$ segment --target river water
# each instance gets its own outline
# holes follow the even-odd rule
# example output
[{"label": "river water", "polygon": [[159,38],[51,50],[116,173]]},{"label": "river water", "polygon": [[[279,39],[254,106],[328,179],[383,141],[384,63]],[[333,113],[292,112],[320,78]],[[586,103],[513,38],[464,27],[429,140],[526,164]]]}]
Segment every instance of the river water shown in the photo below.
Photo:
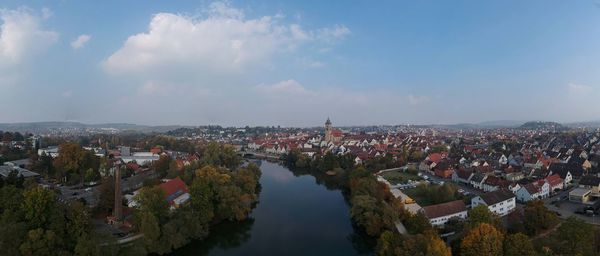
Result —
[{"label": "river water", "polygon": [[293,172],[287,168],[276,163],[261,161],[262,176],[260,182],[262,187],[259,197],[259,202],[248,220],[241,222],[219,224],[211,229],[211,233],[208,238],[202,241],[193,241],[188,245],[175,251],[172,255],[357,255],[372,254],[373,241],[354,228],[351,222],[349,214],[349,206],[339,189],[330,177],[323,176],[316,178],[308,173]]}]

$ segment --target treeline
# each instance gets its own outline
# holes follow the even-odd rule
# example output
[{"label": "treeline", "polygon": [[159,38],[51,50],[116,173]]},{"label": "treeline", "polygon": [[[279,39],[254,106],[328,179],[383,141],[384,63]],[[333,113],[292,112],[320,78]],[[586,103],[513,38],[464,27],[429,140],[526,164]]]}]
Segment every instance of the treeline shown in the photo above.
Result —
[{"label": "treeline", "polygon": [[405,224],[411,235],[401,235],[395,232],[384,232],[379,238],[376,249],[377,255],[446,255],[464,255],[468,256],[485,255],[499,256],[570,255],[599,255],[599,231],[590,225],[576,218],[572,217],[563,222],[555,231],[548,234],[544,233],[552,230],[559,222],[555,214],[546,209],[541,201],[535,201],[527,204],[522,215],[517,212],[507,218],[508,229],[499,217],[490,212],[486,206],[478,206],[470,210],[468,220],[451,219],[442,230],[445,233],[456,233],[448,238],[451,246],[449,249],[436,233],[425,217],[420,214],[405,218]]},{"label": "treeline", "polygon": [[117,254],[110,252],[116,248],[108,246],[101,248],[100,241],[108,241],[100,237],[93,231],[89,210],[80,202],[76,201],[65,204],[58,202],[56,192],[42,188],[33,183],[4,180],[0,185],[0,245],[2,249],[2,255],[101,255],[107,253],[113,255]]},{"label": "treeline", "polygon": [[139,204],[134,213],[134,221],[139,232],[145,235],[137,245],[141,249],[148,253],[165,254],[186,244],[191,240],[202,239],[209,234],[210,226],[223,221],[240,221],[246,219],[258,199],[259,180],[261,172],[258,166],[252,163],[245,167],[239,168],[234,171],[207,165],[195,171],[194,175],[189,185],[190,195],[190,202],[171,212],[162,190],[155,186],[144,187],[135,199]]},{"label": "treeline", "polygon": [[0,131],[0,141],[4,142],[19,141],[23,141],[25,140],[25,136],[19,132],[7,132],[9,131],[4,132]]},{"label": "treeline", "polygon": [[[282,157],[286,165],[291,168],[309,168],[313,170],[325,172],[328,171],[343,171],[341,170],[349,171],[355,168],[355,155],[351,154],[337,155],[327,151],[324,155],[319,154],[315,154],[312,158],[297,149],[293,149]],[[390,153],[385,156],[381,156],[366,160],[362,165],[366,169],[370,171],[376,171],[384,169],[399,167],[407,162],[401,159],[395,159]]]},{"label": "treeline", "polygon": [[87,182],[97,181],[101,178],[100,169],[107,169],[106,163],[105,159],[97,156],[91,151],[83,149],[78,143],[67,142],[59,145],[58,150],[59,155],[54,160],[51,156],[43,154],[40,156],[34,153],[30,156],[31,162],[30,169],[47,178],[61,181],[65,181],[69,185],[81,184]]}]

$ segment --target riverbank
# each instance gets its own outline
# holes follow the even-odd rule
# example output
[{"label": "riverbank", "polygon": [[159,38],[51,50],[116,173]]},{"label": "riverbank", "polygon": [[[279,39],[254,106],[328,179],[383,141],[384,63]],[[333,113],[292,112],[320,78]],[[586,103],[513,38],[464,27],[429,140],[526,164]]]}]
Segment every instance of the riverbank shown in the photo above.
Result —
[{"label": "riverbank", "polygon": [[261,189],[260,200],[251,214],[248,220],[230,225],[226,222],[215,226],[208,237],[202,241],[194,241],[189,245],[175,251],[171,255],[368,255],[373,253],[374,242],[352,225],[349,213],[349,205],[340,188],[334,181],[335,177],[313,175],[307,171],[293,171],[277,163],[262,161],[261,167],[262,173],[260,181]]}]

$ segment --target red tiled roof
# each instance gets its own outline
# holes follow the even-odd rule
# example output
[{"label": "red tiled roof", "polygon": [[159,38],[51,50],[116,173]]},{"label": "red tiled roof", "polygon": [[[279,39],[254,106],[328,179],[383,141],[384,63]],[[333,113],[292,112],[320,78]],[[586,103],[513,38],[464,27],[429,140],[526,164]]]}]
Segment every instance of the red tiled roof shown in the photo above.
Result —
[{"label": "red tiled roof", "polygon": [[550,185],[551,186],[553,187],[562,183],[563,181],[563,180],[558,174],[554,174],[552,175],[547,177],[546,180]]},{"label": "red tiled roof", "polygon": [[165,196],[168,198],[172,195],[180,191],[184,193],[188,193],[189,191],[185,183],[178,177],[176,177],[176,178],[164,183],[160,184],[159,187],[165,192]]}]

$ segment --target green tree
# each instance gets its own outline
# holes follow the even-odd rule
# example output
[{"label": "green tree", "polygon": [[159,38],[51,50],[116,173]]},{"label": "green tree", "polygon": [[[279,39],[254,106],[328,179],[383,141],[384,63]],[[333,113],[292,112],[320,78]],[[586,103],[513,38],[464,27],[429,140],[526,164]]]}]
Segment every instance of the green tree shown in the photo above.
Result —
[{"label": "green tree", "polygon": [[539,233],[540,231],[548,229],[552,227],[558,223],[558,219],[557,216],[546,208],[541,200],[535,200],[527,203],[524,209],[524,223],[523,223],[526,233],[531,236]]},{"label": "green tree", "polygon": [[492,224],[490,225],[498,226],[498,218],[490,211],[489,210],[487,206],[483,205],[478,205],[470,210],[468,213],[469,218],[468,219],[467,223],[469,228],[473,228],[478,226],[483,223]]},{"label": "green tree", "polygon": [[144,234],[143,239],[145,247],[147,248],[149,252],[158,252],[162,251],[162,247],[159,241],[161,234],[161,232],[158,220],[151,212],[147,211],[143,211],[139,213],[138,220],[137,224],[140,232]]},{"label": "green tree", "polygon": [[40,228],[38,229],[30,230],[27,235],[25,242],[19,246],[22,255],[60,255],[62,250],[60,244],[59,238],[54,232],[50,230],[45,230]]},{"label": "green tree", "polygon": [[575,217],[569,217],[557,230],[557,231],[554,235],[554,244],[555,251],[563,255],[597,255],[594,246],[594,228],[582,220]]},{"label": "green tree", "polygon": [[409,233],[414,234],[421,234],[428,230],[432,229],[432,227],[428,219],[421,213],[417,213],[419,214],[408,214],[404,221],[403,222]]},{"label": "green tree", "polygon": [[202,223],[209,223],[214,217],[214,203],[215,197],[214,193],[211,188],[209,183],[205,180],[201,179],[195,179],[192,184],[190,188],[190,205],[193,210],[197,215],[198,220]]},{"label": "green tree", "polygon": [[44,189],[40,187],[36,187],[31,189],[24,192],[24,196],[22,206],[24,217],[30,227],[35,228],[45,228],[49,226],[50,222],[53,217],[52,215],[56,214],[57,207],[55,194],[51,191]]},{"label": "green tree", "polygon": [[504,243],[504,256],[535,256],[536,254],[532,243],[529,239],[529,237],[521,233],[513,234],[506,236]]},{"label": "green tree", "polygon": [[169,206],[167,200],[166,202],[164,191],[159,187],[153,187],[151,188],[147,187],[143,187],[140,191],[135,197],[136,202],[138,203],[138,208],[137,206],[139,212],[146,212],[152,215],[157,219],[159,223],[163,223],[167,219],[169,212]]}]

